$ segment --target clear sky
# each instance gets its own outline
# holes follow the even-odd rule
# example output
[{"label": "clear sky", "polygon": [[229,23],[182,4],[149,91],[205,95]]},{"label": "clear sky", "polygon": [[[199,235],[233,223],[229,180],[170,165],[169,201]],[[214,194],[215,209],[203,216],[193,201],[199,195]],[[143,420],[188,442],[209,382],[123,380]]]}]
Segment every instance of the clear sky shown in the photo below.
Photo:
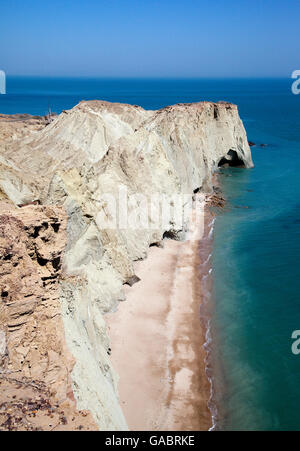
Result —
[{"label": "clear sky", "polygon": [[300,69],[300,0],[0,0],[0,68],[13,75],[24,75],[124,77],[238,77],[290,76],[293,70]]}]

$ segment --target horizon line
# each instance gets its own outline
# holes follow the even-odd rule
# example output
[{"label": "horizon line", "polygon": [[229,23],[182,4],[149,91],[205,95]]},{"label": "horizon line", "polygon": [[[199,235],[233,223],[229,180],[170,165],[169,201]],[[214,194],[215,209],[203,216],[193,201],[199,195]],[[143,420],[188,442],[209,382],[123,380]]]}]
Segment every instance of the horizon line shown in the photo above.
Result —
[{"label": "horizon line", "polygon": [[290,79],[292,75],[270,76],[272,75],[260,76],[175,76],[132,76],[113,76],[91,75],[57,75],[25,74],[9,74],[4,71],[7,78],[33,78],[68,79],[92,79],[115,80],[122,80],[126,79],[131,80],[192,80],[210,80],[243,79],[247,80],[252,79],[260,80],[267,79]]}]

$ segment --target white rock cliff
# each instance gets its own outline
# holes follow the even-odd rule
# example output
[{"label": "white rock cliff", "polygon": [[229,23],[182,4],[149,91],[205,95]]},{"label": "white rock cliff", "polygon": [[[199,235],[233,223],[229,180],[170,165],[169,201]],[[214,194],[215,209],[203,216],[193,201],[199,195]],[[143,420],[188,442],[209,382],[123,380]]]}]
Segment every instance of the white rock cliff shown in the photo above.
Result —
[{"label": "white rock cliff", "polygon": [[[67,214],[67,236],[59,285],[61,309],[67,346],[75,361],[71,376],[74,395],[79,409],[89,410],[101,430],[125,430],[127,426],[118,400],[117,389],[117,378],[109,359],[109,344],[104,314],[117,308],[118,302],[124,300],[123,284],[135,282],[133,261],[146,258],[149,246],[160,243],[166,231],[179,240],[184,237],[184,226],[178,228],[172,223],[162,226],[137,229],[122,228],[104,229],[101,221],[109,215],[106,204],[101,200],[104,194],[110,194],[119,199],[120,186],[127,190],[126,201],[131,194],[140,193],[148,199],[152,194],[190,194],[196,191],[210,192],[212,188],[212,174],[222,164],[252,166],[251,154],[245,131],[236,106],[228,103],[210,103],[180,104],[155,111],[146,111],[139,107],[98,101],[84,101],[71,110],[63,112],[48,125],[23,121],[23,126],[8,128],[7,121],[0,121],[0,199],[10,202],[18,208],[32,202],[63,208]],[[151,224],[153,211],[146,212]]]}]

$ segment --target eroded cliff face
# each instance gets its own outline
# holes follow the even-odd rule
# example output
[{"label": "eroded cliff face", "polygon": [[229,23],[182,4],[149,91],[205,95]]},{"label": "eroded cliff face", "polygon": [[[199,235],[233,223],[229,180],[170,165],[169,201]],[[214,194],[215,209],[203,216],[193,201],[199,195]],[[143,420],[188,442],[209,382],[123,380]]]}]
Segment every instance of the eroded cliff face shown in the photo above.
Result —
[{"label": "eroded cliff face", "polygon": [[[52,380],[56,380],[54,388],[61,400],[69,393],[74,393],[77,409],[89,409],[99,429],[120,430],[127,428],[117,396],[117,378],[109,359],[110,350],[105,321],[105,313],[117,308],[118,302],[124,300],[123,285],[135,280],[133,261],[146,258],[150,244],[160,244],[166,231],[178,238],[184,238],[185,225],[178,227],[172,223],[150,227],[133,229],[126,226],[109,229],[102,226],[110,214],[103,199],[103,193],[119,199],[121,187],[126,189],[126,202],[132,194],[139,193],[147,199],[154,194],[168,195],[187,194],[197,191],[211,192],[212,186],[212,174],[220,164],[252,166],[251,155],[245,131],[236,106],[226,103],[179,104],[156,111],[146,111],[139,107],[97,101],[82,102],[71,110],[63,113],[46,126],[42,123],[29,125],[27,118],[21,127],[18,120],[17,133],[7,133],[7,124],[0,120],[0,197],[14,205],[6,220],[5,207],[1,207],[2,227],[8,227],[9,233],[3,235],[1,273],[14,278],[17,274],[5,259],[6,237],[17,235],[20,244],[17,252],[23,255],[23,289],[15,288],[12,295],[17,317],[28,318],[27,309],[34,312],[41,308],[43,313],[33,323],[47,329],[56,328],[56,340],[61,339],[60,344],[54,343],[53,348],[60,349],[60,365],[55,366],[55,375],[43,371],[49,357],[39,367],[39,373],[30,372],[28,366],[20,366],[26,355],[29,362],[34,361],[34,343],[21,344],[23,339],[12,340],[10,349],[5,344],[4,369],[13,358],[14,365],[24,376],[36,378],[52,390]],[[13,324],[5,295],[1,305],[5,310],[4,324]],[[44,216],[50,212],[57,218],[58,230]],[[34,239],[28,230],[36,228],[40,231]],[[55,246],[45,246],[45,241],[55,238]],[[153,212],[147,210],[149,225],[153,220]],[[42,206],[23,206],[31,202],[39,202]],[[2,326],[6,339],[10,332]],[[18,345],[27,349],[17,353]],[[44,317],[48,317],[47,326],[43,327]],[[45,292],[51,301],[44,302]],[[62,345],[64,336],[68,348]],[[59,382],[65,381],[60,388],[56,386]],[[134,207],[128,204],[128,213]],[[42,349],[42,342],[35,345]]]},{"label": "eroded cliff face", "polygon": [[75,361],[66,346],[60,305],[59,280],[61,276],[61,261],[66,242],[66,230],[67,218],[63,209],[55,207],[29,206],[19,210],[6,203],[0,203],[0,291],[1,295],[0,312],[0,430],[34,430],[95,429],[96,427],[90,413],[77,410],[72,388],[71,372]]}]

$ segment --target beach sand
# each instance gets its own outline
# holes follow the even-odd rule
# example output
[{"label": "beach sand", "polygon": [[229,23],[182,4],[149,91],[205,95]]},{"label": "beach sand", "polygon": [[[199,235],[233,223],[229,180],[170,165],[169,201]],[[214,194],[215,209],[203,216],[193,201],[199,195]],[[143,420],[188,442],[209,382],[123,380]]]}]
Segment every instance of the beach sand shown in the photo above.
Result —
[{"label": "beach sand", "polygon": [[164,240],[164,248],[151,247],[147,259],[135,263],[136,273],[142,280],[131,287],[126,287],[126,301],[119,305],[117,312],[106,315],[111,342],[112,353],[111,358],[114,367],[120,377],[118,389],[122,408],[130,430],[158,430],[173,431],[208,430],[211,426],[211,416],[208,406],[211,388],[205,372],[205,361],[206,355],[203,345],[205,341],[205,328],[200,319],[201,289],[201,276],[200,267],[209,252],[199,252],[199,244],[203,234],[205,203],[204,196],[198,195],[186,241]]}]

